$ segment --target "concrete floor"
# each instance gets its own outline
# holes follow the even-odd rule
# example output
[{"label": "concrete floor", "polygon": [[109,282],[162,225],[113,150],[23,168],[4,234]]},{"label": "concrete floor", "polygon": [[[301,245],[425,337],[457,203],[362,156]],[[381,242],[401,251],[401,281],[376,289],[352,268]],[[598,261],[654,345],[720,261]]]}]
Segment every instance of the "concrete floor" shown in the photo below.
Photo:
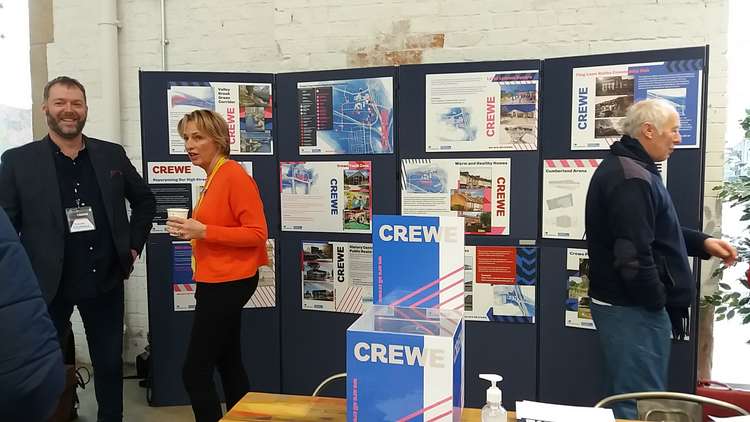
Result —
[{"label": "concrete floor", "polygon": [[[192,410],[189,406],[157,407],[149,407],[146,398],[146,389],[139,386],[139,380],[124,380],[124,397],[123,401],[124,411],[124,422],[189,422],[194,421]],[[78,388],[80,402],[78,422],[96,422],[96,415],[97,409],[93,379],[84,389]],[[134,369],[130,370],[126,369],[125,373],[135,373]]]}]

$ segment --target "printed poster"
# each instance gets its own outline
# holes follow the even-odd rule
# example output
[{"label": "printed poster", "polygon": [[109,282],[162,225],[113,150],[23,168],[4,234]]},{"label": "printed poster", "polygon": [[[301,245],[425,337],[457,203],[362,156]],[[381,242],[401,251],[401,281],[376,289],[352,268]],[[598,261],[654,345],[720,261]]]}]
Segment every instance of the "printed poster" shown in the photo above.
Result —
[{"label": "printed poster", "polygon": [[567,296],[565,304],[565,325],[569,327],[591,329],[595,329],[595,325],[592,318],[590,306],[591,300],[588,295],[589,283],[589,257],[586,249],[568,248],[567,251],[566,268],[568,276],[567,283]]},{"label": "printed poster", "polygon": [[207,109],[215,111],[224,117],[229,127],[230,154],[256,155],[273,155],[272,135],[273,125],[272,100],[272,87],[270,83],[189,82],[170,82],[167,95],[169,146],[170,155],[185,155],[184,141],[177,130],[177,125],[184,115],[198,109]]},{"label": "printed poster", "polygon": [[349,233],[371,233],[371,161],[328,161],[326,162],[281,162],[281,214],[282,230],[291,231],[342,232]]},{"label": "printed poster", "polygon": [[333,242],[302,242],[302,308],[308,310],[316,310],[360,314],[372,303],[372,244],[368,243]]},{"label": "printed poster", "polygon": [[526,323],[533,323],[535,319],[535,304],[537,271],[537,247],[464,246],[464,281],[465,297],[464,316],[466,320]]},{"label": "printed poster", "polygon": [[[193,311],[196,305],[195,296],[196,285],[193,281],[193,274],[191,264],[192,247],[189,241],[173,241],[173,274],[172,278],[174,305],[174,311]],[[258,287],[250,299],[243,308],[264,308],[276,306],[275,254],[275,239],[268,239],[266,243],[269,265],[258,268],[259,276]]]},{"label": "printed poster", "polygon": [[401,204],[402,215],[422,215],[455,216],[464,218],[466,234],[499,235],[510,235],[510,158],[494,158],[492,159],[469,159],[465,160],[447,159],[434,160],[426,159],[402,159],[401,186],[402,191]]},{"label": "printed poster", "polygon": [[539,73],[536,69],[524,71],[509,71],[439,74],[426,74],[426,152],[473,151],[531,150],[537,150],[538,124],[538,95]]},{"label": "printed poster", "polygon": [[301,82],[297,83],[299,115],[299,155],[368,154],[386,154],[393,153],[393,107],[394,90],[392,77],[329,81]]},{"label": "printed poster", "polygon": [[[152,227],[151,233],[166,233],[167,208],[189,208],[191,216],[206,179],[206,174],[203,169],[188,162],[147,162],[147,181],[155,196],[157,208]],[[238,162],[252,177],[252,162],[248,161]]]},{"label": "printed poster", "polygon": [[585,233],[585,204],[589,184],[594,172],[602,160],[598,159],[561,159],[561,160],[544,160],[542,211],[542,237],[576,240],[583,240]]},{"label": "printed poster", "polygon": [[464,310],[464,235],[462,218],[447,216],[418,216],[376,215],[374,219],[373,242],[373,303],[415,308],[432,308]]},{"label": "printed poster", "polygon": [[680,115],[680,134],[683,140],[675,148],[699,148],[701,116],[702,75],[703,63],[701,59],[675,61],[574,68],[572,74],[573,81],[571,135],[571,150],[587,150],[606,149],[621,137],[620,123],[628,107],[637,101],[654,98],[662,99],[673,105]]}]

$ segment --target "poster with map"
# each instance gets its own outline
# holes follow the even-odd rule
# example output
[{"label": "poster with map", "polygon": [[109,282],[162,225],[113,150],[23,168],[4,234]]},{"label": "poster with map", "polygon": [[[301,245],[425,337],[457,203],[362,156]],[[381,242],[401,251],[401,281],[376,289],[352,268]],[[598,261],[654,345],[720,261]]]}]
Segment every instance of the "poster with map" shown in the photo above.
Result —
[{"label": "poster with map", "polygon": [[297,87],[298,92],[299,134],[299,155],[372,154],[389,154],[394,152],[393,143],[393,116],[394,90],[392,77],[308,82],[298,82]]}]

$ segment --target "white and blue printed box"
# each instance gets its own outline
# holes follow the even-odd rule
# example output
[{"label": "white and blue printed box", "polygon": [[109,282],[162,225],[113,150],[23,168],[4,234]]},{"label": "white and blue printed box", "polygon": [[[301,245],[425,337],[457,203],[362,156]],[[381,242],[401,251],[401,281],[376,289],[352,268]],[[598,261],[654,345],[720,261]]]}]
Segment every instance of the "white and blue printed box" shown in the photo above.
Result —
[{"label": "white and blue printed box", "polygon": [[449,216],[419,216],[375,215],[373,219],[373,303],[406,307],[433,308],[463,310],[465,304],[464,293],[464,218]]},{"label": "white and blue printed box", "polygon": [[463,406],[464,350],[464,327],[463,312],[454,310],[372,305],[347,331],[347,421],[352,422],[391,421],[459,421]]}]

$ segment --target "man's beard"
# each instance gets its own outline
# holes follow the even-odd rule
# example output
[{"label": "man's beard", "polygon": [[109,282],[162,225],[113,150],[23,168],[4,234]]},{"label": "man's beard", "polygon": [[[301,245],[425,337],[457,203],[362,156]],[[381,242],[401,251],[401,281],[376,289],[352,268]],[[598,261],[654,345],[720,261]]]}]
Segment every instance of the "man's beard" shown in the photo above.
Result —
[{"label": "man's beard", "polygon": [[49,111],[45,112],[48,126],[51,130],[60,136],[66,139],[73,139],[80,135],[84,126],[86,122],[86,115],[81,116],[76,113],[75,117],[79,118],[75,128],[72,132],[70,131],[66,132],[61,128],[59,124],[59,120],[52,116]]}]

